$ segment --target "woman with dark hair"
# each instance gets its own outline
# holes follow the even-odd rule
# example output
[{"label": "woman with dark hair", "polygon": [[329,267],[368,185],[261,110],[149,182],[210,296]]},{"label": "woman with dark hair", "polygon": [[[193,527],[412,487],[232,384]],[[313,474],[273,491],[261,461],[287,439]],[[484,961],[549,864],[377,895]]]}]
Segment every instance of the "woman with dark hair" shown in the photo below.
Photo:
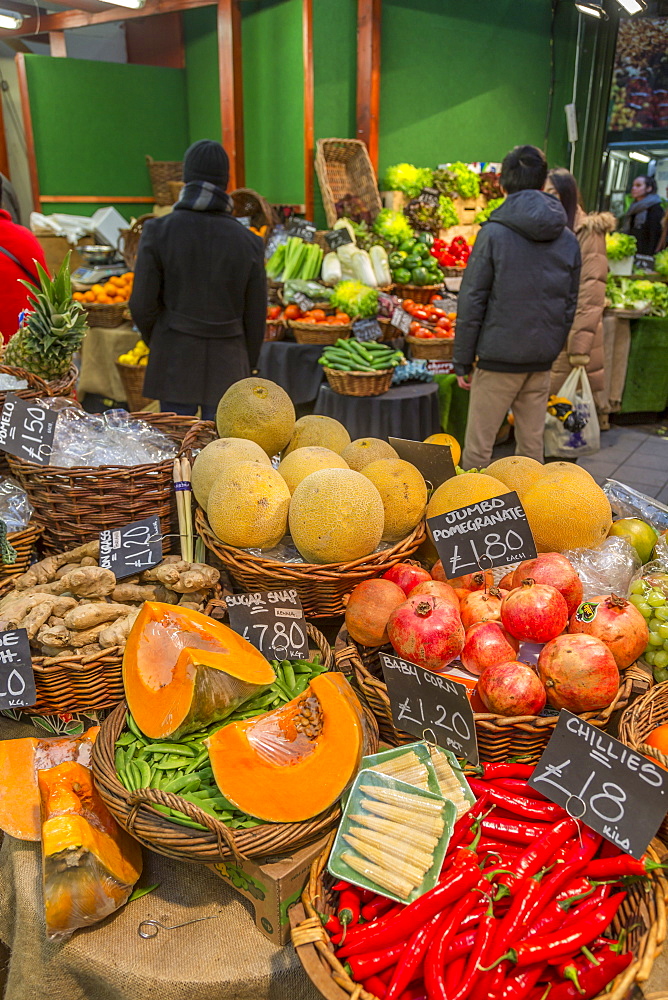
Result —
[{"label": "woman with dark hair", "polygon": [[605,236],[616,228],[616,220],[611,213],[585,213],[581,205],[581,198],[575,177],[564,168],[556,168],[549,172],[544,191],[559,198],[567,215],[568,225],[579,241],[582,262],[576,314],[564,348],[552,366],[551,393],[557,395],[563,383],[573,367],[584,366],[599,410],[605,408],[604,387],[603,311],[605,304],[605,292],[608,270]]},{"label": "woman with dark hair", "polygon": [[620,224],[621,232],[634,236],[637,242],[637,254],[654,256],[661,237],[661,233],[663,212],[660,198],[657,193],[656,179],[646,175],[640,175],[634,179],[631,188],[631,196],[633,201],[628,211],[622,218]]}]

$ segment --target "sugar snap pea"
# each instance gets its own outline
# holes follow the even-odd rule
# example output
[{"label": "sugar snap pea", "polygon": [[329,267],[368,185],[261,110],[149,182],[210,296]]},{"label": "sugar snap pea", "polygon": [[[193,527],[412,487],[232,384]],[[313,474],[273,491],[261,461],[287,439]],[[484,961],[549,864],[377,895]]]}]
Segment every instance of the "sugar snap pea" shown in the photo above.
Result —
[{"label": "sugar snap pea", "polygon": [[151,769],[146,761],[142,759],[136,759],[133,763],[134,767],[138,770],[140,777],[138,788],[146,788],[150,786],[151,776]]},{"label": "sugar snap pea", "polygon": [[139,738],[143,740],[144,739],[144,735],[139,728],[136,723],[130,712],[126,712],[126,723],[129,729]]},{"label": "sugar snap pea", "polygon": [[161,770],[175,770],[185,765],[189,765],[191,762],[190,758],[189,758],[171,756],[158,761],[154,765],[155,768]]},{"label": "sugar snap pea", "polygon": [[196,750],[188,745],[177,743],[156,743],[150,745],[150,752],[155,754],[160,753],[178,754],[182,756],[192,757],[196,756]]}]

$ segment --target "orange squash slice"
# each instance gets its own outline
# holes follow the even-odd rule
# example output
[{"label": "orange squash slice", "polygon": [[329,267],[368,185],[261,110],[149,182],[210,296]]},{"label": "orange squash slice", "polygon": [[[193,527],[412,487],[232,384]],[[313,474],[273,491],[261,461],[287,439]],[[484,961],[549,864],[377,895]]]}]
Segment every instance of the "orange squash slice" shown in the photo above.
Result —
[{"label": "orange squash slice", "polygon": [[86,766],[90,765],[92,745],[99,732],[98,725],[80,736],[68,737],[14,739],[0,742],[0,829],[19,840],[37,841],[41,840],[40,804],[37,775],[38,769],[51,768],[66,761],[77,761]]},{"label": "orange squash slice", "polygon": [[220,729],[206,741],[216,783],[223,795],[237,808],[257,818],[272,822],[299,822],[314,816],[331,806],[340,796],[356,774],[364,751],[365,725],[362,707],[350,684],[342,674],[334,672],[316,676],[304,693],[281,708],[249,720],[233,723]]},{"label": "orange squash slice", "polygon": [[142,857],[140,844],[117,825],[93,785],[92,774],[88,768],[73,760],[37,773],[41,803],[43,875],[47,936],[52,939],[66,937],[78,928],[88,926],[106,917],[126,902],[142,870]]},{"label": "orange squash slice", "polygon": [[257,649],[228,627],[196,611],[154,602],[145,602],[128,637],[123,660],[123,677],[126,697],[132,716],[143,733],[152,739],[177,738],[227,716],[241,704],[273,683],[275,675],[271,665]]}]

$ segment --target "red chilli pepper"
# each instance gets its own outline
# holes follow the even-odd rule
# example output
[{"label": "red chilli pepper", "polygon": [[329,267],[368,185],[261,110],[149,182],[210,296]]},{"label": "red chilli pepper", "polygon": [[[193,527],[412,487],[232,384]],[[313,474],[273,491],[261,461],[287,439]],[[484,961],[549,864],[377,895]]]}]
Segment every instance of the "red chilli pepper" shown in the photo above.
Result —
[{"label": "red chilli pepper", "polygon": [[505,763],[485,763],[481,765],[483,775],[486,780],[493,780],[496,778],[518,778],[526,780],[533,776],[534,765],[528,765],[517,763],[503,762]]},{"label": "red chilli pepper", "polygon": [[583,920],[559,931],[554,936],[546,935],[525,940],[507,956],[521,967],[546,962],[561,955],[569,955],[590,943],[611,923],[626,893],[618,893],[607,900],[594,911],[587,914]]},{"label": "red chilli pepper", "polygon": [[471,777],[469,783],[473,792],[477,795],[487,794],[489,801],[498,805],[506,811],[515,816],[534,821],[545,822],[554,822],[565,817],[566,813],[561,807],[550,802],[539,802],[520,795],[490,786]]},{"label": "red chilli pepper", "polygon": [[324,924],[324,927],[331,936],[339,935],[343,930],[338,917],[336,914],[332,913],[328,918]]},{"label": "red chilli pepper", "polygon": [[549,994],[550,1000],[590,1000],[605,990],[605,988],[614,978],[627,969],[633,960],[632,951],[619,955],[611,951],[598,957],[599,966],[592,965],[577,973],[581,990],[580,992],[573,982],[566,982],[553,986]]},{"label": "red chilli pepper", "polygon": [[528,782],[522,779],[510,778],[501,778],[493,781],[493,788],[503,789],[507,791],[544,802],[548,801],[546,797],[539,791],[528,784]]},{"label": "red chilli pepper", "polygon": [[492,838],[504,840],[513,843],[528,844],[542,837],[549,832],[550,828],[547,823],[530,823],[518,820],[504,819],[496,819],[492,817],[488,817],[481,820],[483,835],[488,835]]},{"label": "red chilli pepper", "polygon": [[343,880],[339,880],[332,886],[332,890],[341,892],[353,888],[351,884]]},{"label": "red chilli pepper", "polygon": [[463,974],[464,974],[467,962],[465,957],[461,957],[450,961],[446,964],[445,971],[445,982],[446,994],[449,999],[455,997],[457,993],[459,984],[461,983]]},{"label": "red chilli pepper", "polygon": [[376,899],[363,905],[361,910],[361,914],[365,921],[371,921],[383,915],[394,905],[394,901],[386,897],[378,896]]},{"label": "red chilli pepper", "polygon": [[430,946],[440,924],[447,918],[440,912],[433,916],[413,933],[407,944],[405,951],[396,968],[391,982],[385,995],[386,1000],[397,1000],[417,976]]},{"label": "red chilli pepper", "polygon": [[540,978],[545,968],[544,964],[538,963],[536,965],[530,966],[525,969],[515,971],[508,976],[503,983],[500,993],[498,993],[499,1000],[524,1000],[532,990],[534,986]]},{"label": "red chilli pepper", "polygon": [[371,977],[376,976],[395,965],[400,959],[406,947],[406,941],[377,952],[363,954],[350,957],[347,961],[351,969],[353,978],[359,982]]},{"label": "red chilli pepper", "polygon": [[587,876],[593,879],[617,879],[625,877],[636,876],[644,877],[656,869],[665,868],[666,865],[652,860],[646,854],[642,859],[638,860],[627,854],[622,854],[615,857],[594,859],[587,866]]},{"label": "red chilli pepper", "polygon": [[387,991],[387,988],[383,981],[377,977],[371,977],[368,979],[363,981],[362,985],[367,992],[373,994],[381,1000],[385,999]]},{"label": "red chilli pepper", "polygon": [[[471,990],[482,974],[478,967],[482,955],[489,949],[491,941],[497,922],[494,917],[492,904],[481,921],[475,940],[463,973],[462,973],[459,987],[454,993],[448,992],[448,1000],[462,1000]],[[452,945],[445,960],[450,960]],[[455,939],[454,944],[460,939]],[[446,988],[448,983],[446,979]]]},{"label": "red chilli pepper", "polygon": [[359,891],[352,889],[342,890],[339,897],[339,903],[337,914],[342,927],[358,924],[360,915],[360,896]]},{"label": "red chilli pepper", "polygon": [[[518,878],[536,873],[552,861],[557,850],[577,833],[577,823],[569,817],[560,821],[522,852],[516,863],[516,871]],[[501,882],[509,883],[510,879],[505,879]]]}]

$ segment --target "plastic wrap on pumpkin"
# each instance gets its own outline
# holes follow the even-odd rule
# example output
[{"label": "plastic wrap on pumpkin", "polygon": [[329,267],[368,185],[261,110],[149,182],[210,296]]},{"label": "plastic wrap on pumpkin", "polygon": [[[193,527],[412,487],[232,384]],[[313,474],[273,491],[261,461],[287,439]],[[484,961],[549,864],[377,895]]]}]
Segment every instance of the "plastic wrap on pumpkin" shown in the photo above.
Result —
[{"label": "plastic wrap on pumpkin", "polygon": [[336,802],[357,773],[365,748],[367,729],[361,704],[346,678],[341,673],[326,673],[314,678],[304,693],[281,708],[249,720],[232,723],[220,729],[206,741],[216,782],[223,795],[237,808],[255,817],[271,822],[299,822],[315,816]]},{"label": "plastic wrap on pumpkin", "polygon": [[92,774],[83,764],[71,761],[38,772],[42,822],[43,883],[47,938],[52,939],[66,938],[77,928],[86,927],[103,919],[126,902],[142,870],[141,846],[116,824],[93,785]]},{"label": "plastic wrap on pumpkin", "polygon": [[226,717],[247,700],[270,686],[275,679],[274,671],[262,654],[243,638],[226,626],[196,611],[155,602],[145,602],[127,640],[123,664],[123,678],[127,702],[133,717],[140,729],[152,739],[178,738]]}]

